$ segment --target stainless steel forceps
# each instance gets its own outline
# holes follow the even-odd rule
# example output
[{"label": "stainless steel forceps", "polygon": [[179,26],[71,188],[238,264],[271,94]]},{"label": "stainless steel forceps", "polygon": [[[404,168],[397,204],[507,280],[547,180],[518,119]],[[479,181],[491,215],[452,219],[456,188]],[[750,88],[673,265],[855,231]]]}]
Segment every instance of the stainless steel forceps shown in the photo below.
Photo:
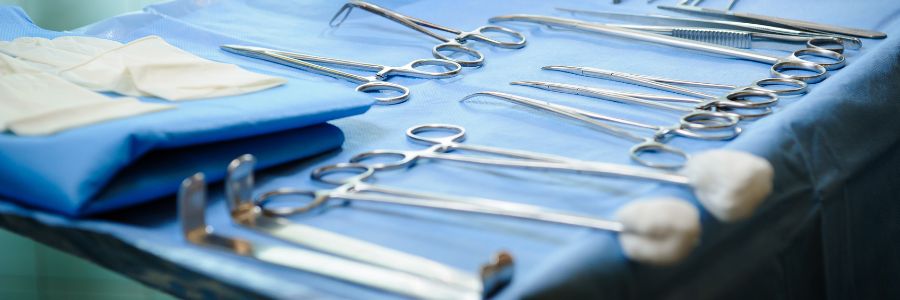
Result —
[{"label": "stainless steel forceps", "polygon": [[[696,111],[692,110],[682,117],[678,124],[671,126],[665,126],[653,125],[611,117],[575,108],[510,94],[498,92],[478,92],[465,97],[461,101],[480,96],[487,96],[513,103],[549,112],[586,123],[601,131],[638,143],[630,148],[630,155],[633,160],[645,166],[657,168],[673,169],[682,167],[689,157],[687,153],[677,148],[663,144],[667,139],[674,135],[691,138],[707,140],[725,140],[734,138],[741,133],[742,129],[738,126],[739,118],[732,114],[707,111]],[[642,158],[642,155],[650,153],[668,153],[679,157],[683,160],[673,163],[664,163]],[[616,123],[623,125],[655,131],[651,137],[642,137],[634,134],[622,128],[601,122],[599,120]]]},{"label": "stainless steel forceps", "polygon": [[643,15],[612,12],[557,8],[558,10],[575,14],[633,23],[639,23],[644,25],[611,25],[627,28],[649,31],[662,34],[666,34],[676,37],[741,48],[767,48],[782,49],[784,43],[791,44],[803,43],[810,48],[818,48],[843,53],[845,48],[860,49],[863,45],[859,38],[835,34],[811,32],[758,24],[730,21],[687,18],[662,15]]},{"label": "stainless steel forceps", "polygon": [[783,18],[740,12],[728,11],[683,5],[672,6],[662,5],[658,5],[659,9],[669,10],[689,14],[700,15],[708,17],[759,24],[792,28],[812,32],[823,32],[867,38],[877,38],[879,39],[888,37],[885,33],[871,30],[843,27],[823,24],[806,21]]},{"label": "stainless steel forceps", "polygon": [[[777,57],[758,53],[736,48],[655,34],[572,19],[535,15],[508,15],[491,18],[489,22],[516,21],[527,22],[585,32],[606,34],[620,37],[717,54],[748,60],[771,64],[770,72],[773,76],[781,78],[789,78],[811,83],[818,82],[825,79],[826,71],[842,68],[845,64],[844,56],[836,52],[828,50],[806,48],[794,51],[788,57]],[[828,59],[830,63],[808,61],[800,57],[813,56]],[[797,75],[783,73],[790,70],[797,70],[814,73],[810,75]]]},{"label": "stainless steel forceps", "polygon": [[[383,81],[391,76],[403,76],[432,79],[452,77],[458,75],[461,70],[461,66],[453,61],[438,59],[423,59],[415,60],[403,66],[395,67],[323,57],[251,46],[233,45],[222,45],[221,49],[236,54],[264,60],[340,79],[344,79],[360,84],[355,90],[362,92],[379,91],[393,91],[400,94],[396,96],[382,97],[375,97],[378,104],[395,104],[404,102],[409,98],[410,90],[404,86]],[[377,72],[372,76],[361,76],[318,65],[311,62],[344,67],[359,70]],[[445,71],[439,72],[421,71],[418,67],[428,65],[442,67]]]},{"label": "stainless steel forceps", "polygon": [[[333,27],[339,26],[349,15],[353,8],[359,8],[399,23],[438,40],[442,43],[433,47],[432,52],[435,57],[454,61],[463,66],[470,67],[481,66],[485,60],[482,53],[464,45],[467,41],[471,40],[483,42],[496,47],[515,49],[524,47],[527,43],[523,34],[510,29],[497,26],[483,26],[468,32],[439,25],[420,19],[404,15],[364,1],[352,0],[347,2],[335,15],[329,24]],[[504,34],[514,39],[510,42],[499,41],[485,35],[489,32]],[[473,59],[455,59],[441,52],[464,54]],[[428,29],[438,30],[457,35],[451,39],[438,34]]]},{"label": "stainless steel forceps", "polygon": [[[741,119],[747,119],[763,117],[772,113],[771,106],[777,104],[779,98],[776,93],[793,94],[804,92],[806,88],[805,83],[791,79],[777,78],[771,78],[760,80],[749,86],[743,87],[674,80],[585,67],[559,66],[547,66],[542,69],[566,72],[584,76],[607,79],[643,86],[665,91],[696,97],[701,99],[638,93],[632,93],[568,84],[532,81],[515,82],[511,84],[533,87],[552,91],[637,104],[674,111],[686,112],[701,111],[716,111],[734,115]],[[717,96],[695,91],[677,86],[669,83],[701,86],[711,88],[726,88],[731,89],[726,95]],[[663,103],[659,101],[691,103],[692,107]],[[775,86],[784,86],[788,88],[779,89]]]},{"label": "stainless steel forceps", "polygon": [[[314,227],[292,222],[285,218],[267,215],[253,199],[255,181],[253,172],[256,162],[254,155],[246,154],[235,159],[229,164],[225,181],[226,202],[233,222],[242,226],[273,236],[277,238],[336,256],[414,275],[477,294],[485,294],[499,287],[489,285],[499,283],[495,280],[484,283],[473,275],[428,259],[349,237]],[[481,270],[483,275],[487,270]]]},{"label": "stainless steel forceps", "polygon": [[[518,203],[474,197],[464,197],[420,192],[376,185],[364,182],[376,172],[372,167],[354,163],[342,163],[319,168],[313,171],[312,176],[314,180],[335,185],[335,189],[312,191],[308,190],[280,189],[263,194],[258,199],[258,205],[267,213],[273,215],[288,215],[306,213],[318,209],[324,209],[329,200],[362,201],[471,213],[507,217],[618,232],[624,231],[624,225],[618,222],[570,213],[557,211],[537,206]],[[313,199],[307,205],[267,207],[268,203],[280,196],[306,196]],[[349,173],[354,174],[338,179],[328,179],[336,173]]]},{"label": "stainless steel forceps", "polygon": [[[378,162],[365,165],[375,170],[387,170],[412,166],[420,159],[442,160],[481,165],[512,168],[553,171],[647,180],[691,186],[690,179],[681,174],[638,167],[581,160],[542,153],[486,146],[466,144],[462,143],[465,138],[465,128],[456,125],[446,124],[426,124],[412,127],[407,130],[406,135],[411,141],[431,146],[425,149],[416,151],[386,150],[376,150],[360,153],[350,159],[350,163],[363,164],[368,160],[379,158]],[[491,155],[496,157],[463,155],[449,153],[457,150]],[[423,135],[427,132],[443,132],[443,136]]]},{"label": "stainless steel forceps", "polygon": [[[183,181],[178,193],[178,212],[184,238],[189,242],[198,246],[215,249],[277,265],[329,277],[348,282],[395,293],[406,297],[424,299],[482,299],[490,295],[475,290],[463,288],[391,269],[294,247],[288,247],[276,244],[253,241],[221,235],[211,226],[207,224],[205,219],[206,197],[206,186],[203,173],[197,173]],[[500,259],[482,268],[485,281],[498,279],[497,283],[504,280],[510,275],[511,259]]]}]

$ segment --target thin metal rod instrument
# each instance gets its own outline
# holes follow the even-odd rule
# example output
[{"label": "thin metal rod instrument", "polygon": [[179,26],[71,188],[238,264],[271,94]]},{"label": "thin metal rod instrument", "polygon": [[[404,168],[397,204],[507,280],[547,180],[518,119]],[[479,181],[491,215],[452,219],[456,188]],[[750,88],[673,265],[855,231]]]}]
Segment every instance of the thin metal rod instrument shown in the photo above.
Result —
[{"label": "thin metal rod instrument", "polygon": [[556,9],[576,15],[581,15],[642,24],[641,25],[607,24],[606,25],[653,32],[688,39],[746,49],[753,48],[767,48],[793,51],[797,48],[786,48],[787,44],[803,44],[807,47],[829,50],[841,53],[847,48],[856,50],[862,48],[862,43],[859,38],[825,33],[813,33],[785,28],[757,24],[727,21],[685,18],[660,15],[644,15],[562,8]]},{"label": "thin metal rod instrument", "polygon": [[[221,49],[231,53],[264,60],[340,79],[344,79],[359,84],[357,91],[363,92],[389,90],[399,93],[399,95],[390,97],[376,97],[376,103],[386,105],[402,103],[410,97],[410,90],[404,86],[383,81],[392,76],[404,76],[431,79],[446,78],[458,75],[462,67],[453,61],[438,59],[423,59],[415,60],[403,66],[396,67],[337,59],[258,47],[238,45],[222,45]],[[361,76],[318,65],[311,62],[344,67],[359,70],[377,72],[372,76]],[[437,72],[423,71],[416,68],[429,65],[441,67],[445,71]]]},{"label": "thin metal rod instrument", "polygon": [[[350,0],[338,11],[330,21],[331,27],[337,27],[346,20],[353,8],[359,8],[396,22],[433,38],[441,42],[432,49],[432,53],[435,57],[456,62],[463,66],[470,67],[478,67],[484,63],[484,55],[480,52],[465,45],[468,41],[477,41],[501,48],[514,49],[523,48],[526,44],[526,39],[521,33],[507,28],[496,26],[483,26],[471,31],[463,31],[439,25],[420,19],[401,14],[364,1]],[[510,37],[513,41],[509,42],[499,41],[486,35],[486,33],[499,33]],[[447,38],[428,29],[443,31],[457,35],[453,38]],[[472,59],[465,59],[451,58],[451,55],[446,55],[442,52],[461,54]]]},{"label": "thin metal rod instrument", "polygon": [[253,199],[255,158],[248,153],[235,159],[229,164],[225,181],[226,202],[230,212],[231,219],[235,223],[295,244],[301,245],[318,251],[353,260],[414,275],[475,293],[483,293],[496,287],[483,288],[481,280],[472,275],[431,260],[310,226],[292,222],[284,218],[266,215]]},{"label": "thin metal rod instrument", "polygon": [[269,263],[299,270],[377,289],[391,292],[408,297],[426,299],[481,299],[482,295],[471,290],[462,289],[402,272],[362,263],[342,258],[293,247],[287,247],[229,237],[216,233],[213,227],[206,224],[205,218],[206,194],[206,186],[203,173],[198,173],[182,181],[178,196],[178,212],[184,238],[189,242],[202,247],[211,248]]},{"label": "thin metal rod instrument", "polygon": [[[490,22],[517,21],[533,23],[555,27],[560,27],[583,32],[599,33],[671,46],[729,56],[736,58],[771,64],[770,72],[773,76],[781,78],[789,78],[811,83],[818,82],[825,79],[827,71],[843,67],[845,63],[844,56],[833,51],[807,48],[794,51],[789,56],[781,58],[726,46],[717,45],[655,34],[622,28],[612,27],[578,20],[536,15],[520,15],[499,16],[490,19]],[[832,63],[817,63],[799,58],[807,55],[830,59]],[[812,75],[795,75],[782,73],[789,70],[801,70],[813,73]]]}]

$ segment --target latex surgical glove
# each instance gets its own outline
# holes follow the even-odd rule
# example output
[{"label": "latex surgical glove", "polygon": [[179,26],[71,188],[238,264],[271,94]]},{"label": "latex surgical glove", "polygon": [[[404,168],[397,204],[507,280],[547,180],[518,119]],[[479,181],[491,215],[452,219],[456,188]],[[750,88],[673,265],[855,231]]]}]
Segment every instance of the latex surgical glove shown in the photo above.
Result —
[{"label": "latex surgical glove", "polygon": [[17,135],[23,136],[52,134],[64,130],[110,120],[134,116],[174,108],[172,105],[145,103],[133,98],[112,99],[74,84],[55,75],[43,72],[37,68],[0,53],[0,132],[9,131]]}]

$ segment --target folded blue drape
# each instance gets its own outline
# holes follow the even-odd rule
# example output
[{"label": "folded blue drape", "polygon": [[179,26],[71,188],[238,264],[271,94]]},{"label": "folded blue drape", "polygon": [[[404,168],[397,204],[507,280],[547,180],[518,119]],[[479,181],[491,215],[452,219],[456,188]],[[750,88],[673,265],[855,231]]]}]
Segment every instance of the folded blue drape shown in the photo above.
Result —
[{"label": "folded blue drape", "polygon": [[[285,149],[279,154],[261,158],[262,165],[271,165],[316,154],[339,147],[343,141],[343,134],[333,126],[317,125],[333,119],[365,112],[371,103],[370,98],[338,83],[291,80],[284,86],[244,95],[175,103],[178,109],[82,127],[43,137],[21,137],[9,134],[0,134],[0,195],[26,205],[72,216],[101,212],[143,202],[173,193],[182,178],[206,164],[214,163],[217,168],[207,170],[212,178],[220,178],[228,161],[235,156],[245,152],[255,153],[278,147],[278,139],[306,139],[305,146]],[[183,29],[183,39],[166,39],[172,44],[209,59],[232,63],[241,61],[218,52],[218,44],[228,42],[228,38],[197,30]],[[12,7],[0,7],[0,40],[10,40],[24,35],[50,38],[70,34],[44,30],[34,25],[20,9]],[[266,134],[265,140],[238,144],[221,143],[225,141],[250,138]],[[163,149],[168,157],[150,154]],[[158,99],[142,98],[145,102],[163,102]],[[178,156],[185,160],[177,164]]]}]

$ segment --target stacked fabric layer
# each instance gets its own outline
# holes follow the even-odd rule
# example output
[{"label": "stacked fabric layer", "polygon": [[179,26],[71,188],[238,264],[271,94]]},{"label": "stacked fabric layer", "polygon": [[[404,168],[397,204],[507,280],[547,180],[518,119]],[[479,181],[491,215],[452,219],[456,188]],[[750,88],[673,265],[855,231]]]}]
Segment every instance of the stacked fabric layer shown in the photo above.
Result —
[{"label": "stacked fabric layer", "polygon": [[181,178],[202,170],[215,180],[225,175],[222,165],[235,156],[249,152],[256,153],[265,167],[317,154],[340,147],[344,133],[325,121],[365,112],[372,101],[342,86],[283,79],[233,65],[238,61],[211,51],[230,39],[198,30],[182,32],[192,36],[189,43],[152,36],[118,41],[78,36],[37,28],[19,8],[3,7],[0,11],[0,49],[4,64],[3,73],[4,109],[0,116],[0,155],[0,195],[25,205],[73,216],[97,213],[140,203],[175,193]]}]

